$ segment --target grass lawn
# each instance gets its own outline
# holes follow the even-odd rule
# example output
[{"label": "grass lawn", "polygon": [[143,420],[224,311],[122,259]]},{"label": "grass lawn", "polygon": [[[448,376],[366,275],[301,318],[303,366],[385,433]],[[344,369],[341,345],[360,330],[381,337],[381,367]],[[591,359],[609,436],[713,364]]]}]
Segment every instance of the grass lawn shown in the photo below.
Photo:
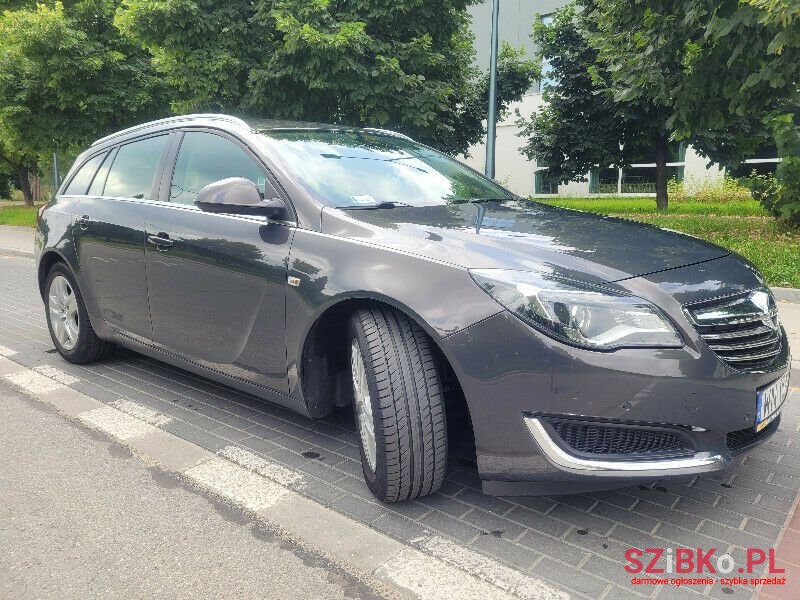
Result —
[{"label": "grass lawn", "polygon": [[656,212],[654,198],[549,198],[542,201],[548,204],[611,215],[642,221],[696,236],[720,245],[740,254],[752,261],[762,272],[771,286],[800,287],[800,231],[786,228],[767,215],[756,201],[748,201],[704,203],[691,201],[677,202],[671,201],[667,213]]},{"label": "grass lawn", "polygon": [[36,222],[36,217],[37,207],[27,207],[22,205],[20,206],[0,206],[0,225],[9,225],[34,227]]}]

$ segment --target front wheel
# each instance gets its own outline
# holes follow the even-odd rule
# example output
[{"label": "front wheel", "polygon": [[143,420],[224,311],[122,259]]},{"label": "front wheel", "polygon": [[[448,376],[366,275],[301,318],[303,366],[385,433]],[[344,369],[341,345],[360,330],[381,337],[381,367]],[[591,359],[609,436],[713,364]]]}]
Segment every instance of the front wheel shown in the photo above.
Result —
[{"label": "front wheel", "polygon": [[360,440],[363,473],[369,488],[378,499],[387,502],[403,501],[433,493],[441,486],[446,472],[447,456],[447,430],[441,383],[430,339],[420,327],[403,314],[390,308],[376,307],[358,310],[351,319],[349,351],[353,390],[353,407]]}]

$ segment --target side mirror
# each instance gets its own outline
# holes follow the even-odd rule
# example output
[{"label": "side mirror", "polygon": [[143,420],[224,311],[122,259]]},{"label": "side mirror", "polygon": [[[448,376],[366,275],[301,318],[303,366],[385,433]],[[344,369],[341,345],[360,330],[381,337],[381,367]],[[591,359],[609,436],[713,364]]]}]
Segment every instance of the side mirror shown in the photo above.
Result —
[{"label": "side mirror", "polygon": [[260,192],[253,182],[245,178],[233,177],[211,183],[201,189],[195,201],[195,205],[205,212],[247,215],[262,215],[271,218],[279,218],[284,214],[286,206],[280,198],[262,199]]}]

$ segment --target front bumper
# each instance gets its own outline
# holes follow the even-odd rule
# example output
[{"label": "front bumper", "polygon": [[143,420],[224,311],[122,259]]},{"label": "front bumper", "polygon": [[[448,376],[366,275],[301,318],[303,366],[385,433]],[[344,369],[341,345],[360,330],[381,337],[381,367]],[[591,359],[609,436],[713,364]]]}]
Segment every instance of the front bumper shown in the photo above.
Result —
[{"label": "front bumper", "polygon": [[[735,454],[764,441],[777,429],[777,422],[751,441],[746,448],[731,449],[728,433],[748,430],[755,424],[756,390],[779,378],[788,368],[788,348],[786,343],[774,369],[764,373],[739,372],[726,365],[690,331],[683,331],[686,343],[682,349],[625,350],[603,353],[567,347],[535,331],[506,311],[444,339],[445,351],[459,379],[469,408],[475,436],[478,467],[486,493],[501,495],[552,494],[612,488],[669,477],[683,477],[725,468]],[[625,423],[670,428],[680,432],[688,452],[673,457],[589,457],[565,450],[542,423],[541,414],[609,423]]]}]

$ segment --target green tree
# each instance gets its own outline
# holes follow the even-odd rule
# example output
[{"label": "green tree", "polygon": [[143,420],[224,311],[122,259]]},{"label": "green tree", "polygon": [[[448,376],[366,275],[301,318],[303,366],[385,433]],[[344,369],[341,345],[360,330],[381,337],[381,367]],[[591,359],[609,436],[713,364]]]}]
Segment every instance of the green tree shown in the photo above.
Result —
[{"label": "green tree", "polygon": [[611,88],[612,76],[606,63],[599,58],[597,49],[588,42],[595,33],[594,25],[586,12],[573,5],[568,5],[556,13],[551,24],[545,25],[539,18],[534,24],[533,35],[539,59],[548,63],[550,68],[549,77],[554,83],[544,85],[543,96],[545,103],[541,109],[528,117],[521,116],[518,122],[521,128],[520,135],[527,141],[521,149],[526,156],[548,167],[548,173],[560,183],[583,179],[592,168],[608,166],[624,167],[645,157],[656,163],[656,201],[659,209],[667,209],[667,148],[670,136],[666,123],[667,113],[643,97],[623,102],[616,98]]},{"label": "green tree", "polygon": [[[771,137],[785,150],[794,146],[780,141],[787,139],[786,129],[799,126],[795,119],[800,77],[800,0],[719,0],[643,1],[596,0],[586,3],[589,18],[597,27],[590,39],[599,52],[599,58],[609,66],[614,97],[621,102],[649,101],[668,113],[666,125],[676,139],[690,140],[703,155],[726,166],[736,164]],[[786,166],[779,169],[779,177],[786,174],[794,162],[784,160]]]},{"label": "green tree", "polygon": [[[120,29],[152,53],[154,65],[174,90],[172,109],[179,113],[203,110],[234,112],[281,119],[302,119],[356,125],[370,125],[396,129],[453,154],[463,153],[483,136],[488,82],[472,65],[474,52],[466,7],[473,0],[443,0],[435,3],[416,0],[166,0],[123,0],[116,22]],[[535,65],[507,46],[501,55],[498,103],[501,109],[522,96],[536,76]]]},{"label": "green tree", "polygon": [[0,161],[14,173],[27,205],[33,202],[29,181],[38,171],[39,163],[48,161],[52,152],[72,154],[98,136],[163,111],[164,86],[151,68],[149,56],[138,47],[122,38],[112,23],[117,3],[112,0],[83,0],[65,5],[60,2],[46,4],[16,3],[16,10],[5,10],[0,16]]}]

